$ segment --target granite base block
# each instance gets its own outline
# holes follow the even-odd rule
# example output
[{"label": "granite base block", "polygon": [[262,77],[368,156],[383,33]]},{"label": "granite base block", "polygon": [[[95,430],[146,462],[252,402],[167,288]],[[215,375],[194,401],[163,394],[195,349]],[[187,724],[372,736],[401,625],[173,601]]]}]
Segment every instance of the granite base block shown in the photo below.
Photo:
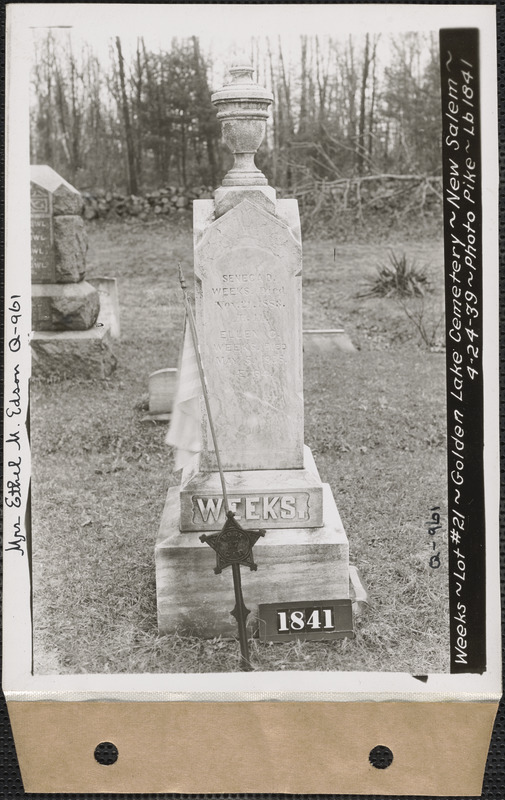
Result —
[{"label": "granite base block", "polygon": [[109,328],[104,325],[83,331],[64,331],[60,332],[46,331],[36,331],[32,333],[31,343],[32,353],[32,376],[38,378],[53,378],[57,376],[61,378],[100,379],[110,377],[116,366],[117,360],[112,348],[112,340]]},{"label": "granite base block", "polygon": [[[257,628],[258,604],[349,597],[349,568],[348,541],[330,487],[323,483],[323,504],[325,524],[319,528],[297,528],[268,531],[254,546],[254,558],[258,566],[257,572],[241,567],[244,600],[251,613],[247,619],[251,633]],[[218,575],[213,572],[216,562],[215,552],[207,545],[200,542],[199,533],[181,533],[179,529],[180,508],[178,487],[169,489],[156,546],[156,575],[159,633],[164,634],[178,632],[210,638],[218,636],[233,637],[237,636],[237,625],[230,612],[234,605],[234,597],[231,568]]]},{"label": "granite base block", "polygon": [[85,280],[78,283],[40,284],[32,283],[32,330],[37,331],[85,331],[89,329],[96,323],[100,310],[100,303],[98,291]]},{"label": "granite base block", "polygon": [[[243,528],[315,528],[323,525],[323,498],[322,483],[310,449],[304,445],[303,468],[295,469],[226,471],[225,475],[229,504]],[[200,454],[197,454],[185,468],[182,475],[180,496],[181,508],[180,531],[201,531],[220,530],[226,521],[220,473],[200,471]]]}]

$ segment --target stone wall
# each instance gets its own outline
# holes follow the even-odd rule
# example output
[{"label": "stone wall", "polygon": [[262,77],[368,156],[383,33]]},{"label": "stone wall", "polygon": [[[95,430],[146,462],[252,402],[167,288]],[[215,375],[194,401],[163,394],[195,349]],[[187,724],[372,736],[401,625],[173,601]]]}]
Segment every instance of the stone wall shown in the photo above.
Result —
[{"label": "stone wall", "polygon": [[147,193],[142,196],[128,195],[103,191],[83,192],[82,196],[84,204],[84,216],[86,220],[101,219],[110,219],[126,217],[137,217],[141,219],[163,215],[182,213],[191,210],[194,199],[206,199],[212,197],[212,187],[204,186],[197,186],[190,188],[171,185],[155,191]]}]

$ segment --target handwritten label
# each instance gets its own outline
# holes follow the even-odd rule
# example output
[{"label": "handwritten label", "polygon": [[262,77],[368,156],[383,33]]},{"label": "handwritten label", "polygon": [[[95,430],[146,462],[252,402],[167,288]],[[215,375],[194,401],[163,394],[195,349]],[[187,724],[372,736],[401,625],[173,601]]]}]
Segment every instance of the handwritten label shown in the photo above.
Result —
[{"label": "handwritten label", "polygon": [[13,526],[13,534],[12,539],[7,542],[7,546],[5,547],[5,551],[14,551],[18,552],[22,557],[26,553],[21,544],[26,542],[26,538],[21,532],[21,519],[19,515],[14,521]]},{"label": "handwritten label", "polygon": [[[438,546],[436,538],[438,532],[443,527],[440,523],[440,506],[431,507],[431,519],[425,523],[428,527],[428,534],[432,537],[431,542],[431,550],[436,551]],[[440,556],[440,551],[430,554],[429,566],[434,569],[438,569],[441,565]]]},{"label": "handwritten label", "polygon": [[[7,419],[5,426],[5,451],[6,459],[4,504],[7,509],[20,509],[22,502],[22,486],[21,479],[22,467],[21,444],[21,417],[22,413],[20,373],[20,363],[14,363],[10,372],[10,364],[7,365],[5,377],[5,415]],[[20,325],[22,314],[19,295],[12,295],[9,300],[7,324],[13,327],[10,329],[7,346],[10,353],[18,354],[21,348]],[[25,542],[26,538],[22,533],[21,518],[17,515],[13,520],[13,531],[6,530],[5,540],[7,545],[4,550],[17,552],[23,556],[25,551],[21,544]]]}]

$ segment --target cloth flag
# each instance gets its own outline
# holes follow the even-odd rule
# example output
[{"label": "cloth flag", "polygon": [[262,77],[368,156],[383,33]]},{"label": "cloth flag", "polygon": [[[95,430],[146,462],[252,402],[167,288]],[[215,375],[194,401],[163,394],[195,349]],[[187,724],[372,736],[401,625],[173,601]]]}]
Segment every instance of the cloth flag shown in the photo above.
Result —
[{"label": "cloth flag", "polygon": [[196,453],[200,452],[202,445],[200,417],[200,401],[202,390],[199,373],[197,359],[188,321],[186,316],[185,320],[182,352],[180,360],[177,385],[170,424],[166,437],[166,443],[176,448],[175,457],[175,471],[183,468]]}]

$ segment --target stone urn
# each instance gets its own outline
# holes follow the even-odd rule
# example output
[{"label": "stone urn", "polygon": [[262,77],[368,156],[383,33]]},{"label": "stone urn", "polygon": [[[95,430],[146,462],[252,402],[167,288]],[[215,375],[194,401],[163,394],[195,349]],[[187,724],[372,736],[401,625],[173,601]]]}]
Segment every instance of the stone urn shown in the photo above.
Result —
[{"label": "stone urn", "polygon": [[221,123],[223,139],[235,157],[234,165],[221,182],[223,186],[266,186],[268,181],[262,172],[255,166],[254,157],[264,137],[269,107],[273,100],[273,94],[253,81],[253,67],[248,65],[230,67],[231,81],[212,94],[211,100],[218,110],[217,117]]}]

